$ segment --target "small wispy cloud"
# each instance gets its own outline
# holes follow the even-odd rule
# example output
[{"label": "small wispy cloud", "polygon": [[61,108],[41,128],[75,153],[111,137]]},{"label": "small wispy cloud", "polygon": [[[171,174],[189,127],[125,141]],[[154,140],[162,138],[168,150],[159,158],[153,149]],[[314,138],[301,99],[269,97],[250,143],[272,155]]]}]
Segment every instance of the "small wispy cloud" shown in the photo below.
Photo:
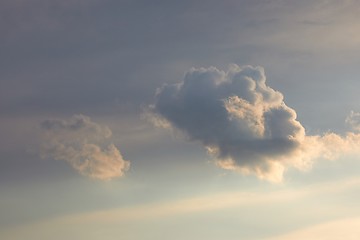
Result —
[{"label": "small wispy cloud", "polygon": [[112,135],[111,131],[107,126],[103,126],[91,121],[89,117],[82,115],[75,115],[68,120],[46,120],[41,123],[41,127],[44,140],[41,150],[41,154],[43,158],[52,158],[58,160],[62,160],[67,162],[82,175],[101,180],[106,180],[122,176],[129,168],[130,162],[125,160],[116,146],[112,144],[102,147],[104,141]]},{"label": "small wispy cloud", "polygon": [[[343,136],[332,133],[326,133],[322,135],[306,135],[305,129],[297,119],[295,110],[286,105],[282,94],[268,86],[263,68],[259,67],[231,65],[227,71],[222,71],[214,67],[197,69],[193,68],[185,76],[184,80],[177,84],[164,85],[156,94],[156,103],[150,107],[154,114],[150,120],[160,126],[170,126],[181,131],[191,140],[201,142],[211,155],[217,158],[216,164],[225,169],[239,171],[246,174],[254,174],[260,178],[272,181],[281,181],[285,170],[290,166],[302,169],[310,168],[314,159],[319,158],[333,159],[342,154],[360,153],[360,135],[351,132]],[[354,124],[357,115],[353,112],[349,121]]]},{"label": "small wispy cloud", "polygon": [[351,111],[349,115],[346,119],[346,123],[355,131],[359,131],[360,133],[360,113],[358,112]]}]

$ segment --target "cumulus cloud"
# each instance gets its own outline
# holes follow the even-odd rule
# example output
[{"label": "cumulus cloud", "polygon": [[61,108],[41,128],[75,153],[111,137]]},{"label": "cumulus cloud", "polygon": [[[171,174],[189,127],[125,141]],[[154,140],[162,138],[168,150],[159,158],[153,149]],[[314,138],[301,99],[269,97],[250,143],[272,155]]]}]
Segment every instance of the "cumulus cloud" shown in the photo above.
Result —
[{"label": "cumulus cloud", "polygon": [[42,158],[53,158],[57,160],[62,160],[67,162],[82,175],[97,179],[106,180],[122,176],[128,169],[130,165],[129,161],[124,160],[119,150],[112,144],[102,148],[102,143],[112,135],[111,130],[106,126],[102,126],[92,121],[89,117],[82,115],[75,115],[68,120],[46,120],[41,123],[41,127],[43,131],[44,142],[42,146]]},{"label": "cumulus cloud", "polygon": [[169,126],[182,132],[191,140],[202,143],[211,155],[215,156],[217,165],[223,168],[239,171],[243,173],[254,174],[260,178],[276,181],[281,181],[284,172],[288,166],[292,166],[303,169],[310,168],[313,159],[321,157],[326,158],[333,158],[345,152],[360,152],[356,144],[360,138],[357,134],[350,133],[343,137],[332,133],[327,133],[322,136],[307,136],[304,128],[297,118],[296,111],[286,105],[282,94],[267,85],[263,67],[242,66],[231,65],[226,72],[213,67],[207,68],[191,69],[180,83],[165,85],[157,91],[155,104],[151,106],[153,122],[168,123],[159,125]]}]

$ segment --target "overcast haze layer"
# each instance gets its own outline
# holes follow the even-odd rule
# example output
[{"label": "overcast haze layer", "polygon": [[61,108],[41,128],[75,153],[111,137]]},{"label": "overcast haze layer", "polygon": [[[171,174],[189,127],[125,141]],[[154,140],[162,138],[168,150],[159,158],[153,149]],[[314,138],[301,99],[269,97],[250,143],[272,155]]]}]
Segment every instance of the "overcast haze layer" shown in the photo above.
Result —
[{"label": "overcast haze layer", "polygon": [[353,0],[340,1],[330,0],[306,1],[284,0],[192,1],[90,0],[32,0],[2,0],[0,4],[0,70],[0,239],[56,240],[65,238],[90,240],[105,239],[152,240],[173,239],[266,239],[356,239],[360,234],[360,208],[356,200],[360,197],[360,134],[359,56],[360,46],[360,2]]}]

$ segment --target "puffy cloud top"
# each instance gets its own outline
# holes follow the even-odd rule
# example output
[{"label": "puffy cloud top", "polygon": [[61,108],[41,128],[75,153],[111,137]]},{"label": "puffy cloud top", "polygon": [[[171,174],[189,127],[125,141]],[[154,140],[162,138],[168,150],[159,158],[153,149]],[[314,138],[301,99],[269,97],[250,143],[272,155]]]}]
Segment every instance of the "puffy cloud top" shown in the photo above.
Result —
[{"label": "puffy cloud top", "polygon": [[231,65],[227,71],[221,71],[214,67],[207,68],[191,69],[185,76],[182,82],[175,84],[165,85],[157,91],[155,104],[150,107],[160,123],[167,121],[163,126],[168,125],[183,132],[191,140],[201,142],[212,155],[216,156],[218,165],[223,168],[254,174],[259,177],[273,181],[280,181],[287,166],[294,166],[300,168],[305,168],[309,166],[313,158],[320,157],[332,158],[338,153],[327,147],[338,144],[345,146],[338,151],[350,151],[347,147],[357,141],[360,136],[352,134],[344,138],[332,133],[328,133],[323,136],[306,136],[304,127],[296,119],[296,112],[285,104],[283,94],[266,85],[266,78],[262,67],[243,66]]},{"label": "puffy cloud top", "polygon": [[110,129],[106,126],[102,126],[96,123],[91,121],[89,117],[82,115],[76,115],[68,120],[46,120],[42,122],[41,126],[43,130],[44,142],[42,149],[42,156],[66,161],[76,170],[83,175],[102,180],[106,180],[122,176],[128,169],[130,165],[129,161],[124,160],[119,150],[113,144],[109,144],[106,148],[102,148],[101,143],[112,134]]}]

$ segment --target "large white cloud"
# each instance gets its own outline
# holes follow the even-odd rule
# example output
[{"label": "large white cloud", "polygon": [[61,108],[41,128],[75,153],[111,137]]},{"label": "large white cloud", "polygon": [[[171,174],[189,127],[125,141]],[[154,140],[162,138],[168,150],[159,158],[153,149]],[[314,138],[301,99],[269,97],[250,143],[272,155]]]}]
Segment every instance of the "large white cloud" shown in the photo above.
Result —
[{"label": "large white cloud", "polygon": [[182,131],[191,140],[201,142],[212,155],[217,157],[217,165],[223,168],[254,174],[259,177],[273,181],[280,181],[287,167],[292,166],[303,169],[311,166],[312,160],[319,157],[328,158],[336,158],[339,154],[359,152],[358,142],[360,138],[358,134],[349,133],[344,137],[331,133],[327,133],[322,136],[307,136],[304,128],[296,118],[296,112],[285,104],[283,94],[266,85],[266,78],[262,67],[243,66],[231,65],[227,71],[222,71],[214,67],[207,68],[191,69],[185,76],[184,80],[177,84],[164,85],[157,93],[155,104],[151,106],[154,115],[152,120]]},{"label": "large white cloud", "polygon": [[102,126],[91,121],[89,117],[82,115],[74,115],[70,120],[44,120],[41,125],[43,132],[44,142],[42,146],[42,156],[48,158],[53,158],[57,160],[63,160],[67,162],[82,175],[97,179],[106,180],[122,176],[128,169],[130,165],[129,161],[124,160],[119,150],[111,143],[106,147],[102,147],[102,142],[112,134],[110,129],[106,126]]}]

